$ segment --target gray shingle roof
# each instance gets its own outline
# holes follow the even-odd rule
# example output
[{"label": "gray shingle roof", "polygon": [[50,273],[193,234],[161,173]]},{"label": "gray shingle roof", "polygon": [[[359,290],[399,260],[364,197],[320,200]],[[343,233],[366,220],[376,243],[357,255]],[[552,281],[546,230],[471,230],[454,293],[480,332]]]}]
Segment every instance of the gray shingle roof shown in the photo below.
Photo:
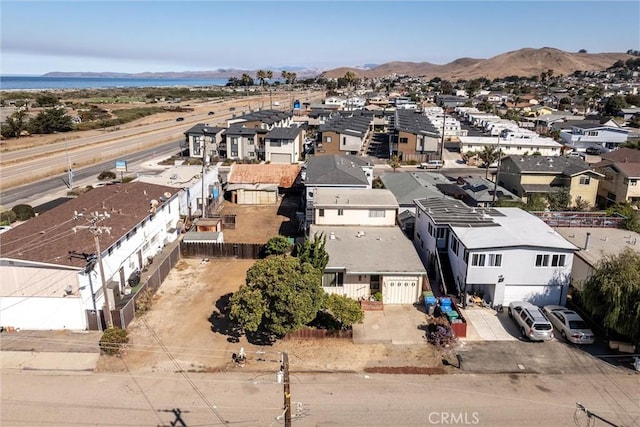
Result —
[{"label": "gray shingle roof", "polygon": [[276,127],[267,133],[265,137],[269,139],[275,139],[292,140],[298,137],[300,133],[300,128],[296,127],[285,127],[287,128],[280,127]]},{"label": "gray shingle roof", "polygon": [[222,127],[211,126],[202,123],[198,123],[183,133],[186,135],[193,134],[197,134],[201,135],[203,133],[203,129],[207,128],[207,135],[216,134],[227,129]]},{"label": "gray shingle roof", "polygon": [[225,130],[224,135],[255,135],[260,130],[256,128],[248,128],[245,126],[239,124],[235,124]]},{"label": "gray shingle roof", "polygon": [[571,176],[587,171],[593,172],[588,164],[581,159],[576,157],[556,156],[534,156],[512,155],[502,160],[504,165],[509,158],[517,170],[524,173],[539,173],[564,175]]},{"label": "gray shingle roof", "polygon": [[370,163],[355,156],[328,155],[312,157],[307,163],[306,186],[321,185],[364,185],[368,186],[369,182],[362,167],[370,165]]},{"label": "gray shingle roof", "polygon": [[292,116],[292,114],[288,112],[283,112],[283,111],[267,109],[268,110],[261,110],[245,114],[241,116],[233,118],[236,119],[240,119],[244,121],[260,121],[266,124],[272,124],[283,120],[287,118]]},{"label": "gray shingle roof", "polygon": [[400,172],[396,173],[381,174],[380,178],[386,189],[390,190],[394,195],[400,206],[407,206],[414,207],[414,199],[443,198],[446,196],[437,189],[436,185],[440,183],[443,184],[450,182],[443,175],[425,172]]},{"label": "gray shingle roof", "polygon": [[395,114],[395,120],[394,127],[396,131],[403,131],[415,134],[429,134],[435,136],[439,135],[439,131],[434,127],[431,121],[425,115],[408,110],[397,110]]}]

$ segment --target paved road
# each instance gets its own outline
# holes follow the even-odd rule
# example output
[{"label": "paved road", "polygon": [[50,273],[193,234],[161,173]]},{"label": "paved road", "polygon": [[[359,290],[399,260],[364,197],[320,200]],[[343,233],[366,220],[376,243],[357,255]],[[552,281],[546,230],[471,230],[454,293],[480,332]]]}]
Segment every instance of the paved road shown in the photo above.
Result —
[{"label": "paved road", "polygon": [[[638,376],[620,374],[606,375],[585,373],[573,376],[541,375],[440,375],[432,376],[363,374],[300,374],[291,372],[291,397],[295,426],[413,426],[436,425],[529,426],[586,426],[586,416],[576,412],[576,402],[580,402],[593,412],[617,425],[637,426],[640,421],[638,402]],[[128,372],[124,366],[121,373],[83,374],[79,373],[3,371],[0,423],[4,426],[47,425],[167,426],[176,421],[175,409],[179,409],[183,424],[177,423],[170,425],[209,426],[227,424],[246,426],[276,426],[284,423],[276,418],[283,413],[283,386],[276,383],[275,373],[251,373],[239,371],[220,374]]]}]

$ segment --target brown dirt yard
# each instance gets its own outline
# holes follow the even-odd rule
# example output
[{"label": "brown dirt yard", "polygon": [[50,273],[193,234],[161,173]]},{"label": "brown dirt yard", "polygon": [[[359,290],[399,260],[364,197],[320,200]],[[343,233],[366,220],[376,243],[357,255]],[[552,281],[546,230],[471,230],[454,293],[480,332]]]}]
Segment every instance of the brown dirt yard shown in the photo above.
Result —
[{"label": "brown dirt yard", "polygon": [[[248,357],[244,370],[273,371],[278,370],[280,353],[287,350],[292,371],[302,372],[323,371],[361,371],[422,373],[440,373],[442,354],[429,345],[402,346],[387,344],[355,344],[349,339],[330,338],[319,340],[280,340],[272,345],[252,345],[245,336],[236,337],[228,328],[227,320],[219,314],[229,294],[237,290],[245,281],[246,273],[255,261],[226,258],[206,261],[199,259],[181,259],[155,294],[152,309],[135,319],[128,329],[130,342],[122,359],[102,355],[98,366],[99,370],[178,371],[216,372],[237,368],[231,357],[243,347]],[[243,206],[225,202],[222,211],[237,213],[237,230],[224,230],[226,242],[252,242],[263,243],[283,230],[286,234],[289,215],[297,209],[297,203],[285,197],[279,206]]]}]

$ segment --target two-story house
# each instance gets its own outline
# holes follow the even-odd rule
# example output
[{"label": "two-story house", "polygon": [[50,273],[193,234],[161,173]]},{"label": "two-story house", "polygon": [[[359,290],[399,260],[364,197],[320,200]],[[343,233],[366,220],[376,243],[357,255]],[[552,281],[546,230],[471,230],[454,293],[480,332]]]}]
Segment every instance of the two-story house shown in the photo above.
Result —
[{"label": "two-story house", "polygon": [[335,154],[359,154],[365,142],[373,128],[372,117],[363,115],[358,112],[353,112],[348,115],[335,115],[324,124],[319,126],[318,137],[314,151],[316,156]]},{"label": "two-story house", "polygon": [[362,188],[371,189],[373,180],[373,163],[359,156],[350,156],[333,155],[329,156],[317,156],[311,157],[307,163],[304,173],[304,179],[305,191],[304,195],[305,215],[305,223],[307,227],[314,222],[313,210],[314,208],[316,190],[322,188]]},{"label": "two-story house", "polygon": [[485,300],[504,305],[517,300],[529,301],[537,305],[552,304],[565,304],[574,254],[578,248],[568,242],[540,219],[518,208],[472,208],[459,201],[448,199],[416,199],[417,213],[414,238],[414,243],[428,271],[449,293],[460,294],[475,292],[484,292]]},{"label": "two-story house", "polygon": [[525,201],[533,194],[540,194],[547,197],[550,193],[563,190],[568,192],[571,198],[569,206],[583,205],[593,208],[596,204],[596,199],[598,188],[598,184],[603,175],[591,169],[589,165],[579,158],[575,157],[551,156],[528,156],[512,155],[501,160],[498,175],[499,185],[510,191]]},{"label": "two-story house", "polygon": [[588,122],[584,123],[576,122],[572,122],[570,130],[560,130],[560,138],[565,145],[569,146],[578,151],[584,151],[590,147],[603,148],[609,150],[615,150],[621,145],[627,142],[629,131],[621,128],[608,125],[599,125]]},{"label": "two-story house", "polygon": [[632,203],[636,203],[640,202],[640,150],[628,148],[621,148],[619,149],[602,155],[602,161],[594,165],[595,170],[604,175],[600,182],[598,190],[598,205],[604,208],[619,202],[627,201]]},{"label": "two-story house", "polygon": [[261,139],[269,130],[258,128],[249,128],[242,124],[234,124],[223,132],[225,140],[223,147],[225,151],[221,151],[224,158],[231,159],[238,159],[261,160]]},{"label": "two-story house", "polygon": [[347,296],[354,299],[367,299],[379,291],[382,295],[382,301],[386,304],[412,304],[418,302],[423,289],[429,289],[425,269],[412,244],[396,224],[396,218],[398,205],[392,193],[387,190],[376,189],[340,188],[320,188],[316,190],[313,212],[314,223],[310,228],[310,236],[324,236],[326,240],[325,248],[330,258],[323,274],[322,285],[326,293],[334,293]]},{"label": "two-story house", "polygon": [[419,162],[426,162],[429,160],[440,159],[440,145],[442,141],[441,130],[436,129],[429,118],[419,113],[408,110],[396,110],[394,115],[390,117],[390,121],[389,127],[391,131],[390,140],[390,152],[394,155],[398,155],[400,159],[406,161],[413,160]]},{"label": "two-story house", "polygon": [[[0,235],[1,254],[0,259],[0,305],[2,324],[24,329],[73,329],[77,330],[98,329],[97,316],[106,319],[100,314],[107,299],[112,310],[126,291],[128,280],[136,270],[142,270],[165,245],[176,240],[180,232],[179,198],[175,188],[138,182],[96,188],[43,213]],[[97,262],[99,249],[102,262]]]},{"label": "two-story house", "polygon": [[209,158],[209,162],[211,158],[225,157],[220,154],[224,140],[223,133],[227,128],[212,126],[200,123],[184,132],[186,145],[188,149],[188,156],[195,158]]},{"label": "two-story house", "polygon": [[264,160],[271,163],[282,164],[290,164],[296,162],[301,159],[303,135],[303,129],[299,127],[294,126],[284,128],[278,127],[274,128],[265,135],[264,142]]}]

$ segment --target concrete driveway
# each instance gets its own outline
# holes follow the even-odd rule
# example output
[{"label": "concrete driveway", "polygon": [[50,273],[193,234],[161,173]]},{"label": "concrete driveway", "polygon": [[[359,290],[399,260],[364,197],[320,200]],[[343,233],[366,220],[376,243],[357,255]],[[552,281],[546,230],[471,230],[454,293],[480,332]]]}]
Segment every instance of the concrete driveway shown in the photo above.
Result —
[{"label": "concrete driveway", "polygon": [[426,324],[425,319],[425,313],[420,306],[408,305],[385,305],[383,310],[379,311],[365,311],[363,323],[354,325],[353,328],[353,343],[358,344],[389,343],[396,345],[402,345],[425,344],[425,330],[420,327]]},{"label": "concrete driveway", "polygon": [[461,310],[463,315],[467,321],[467,337],[462,339],[468,341],[512,341],[519,340],[520,334],[513,320],[508,317],[506,308],[503,313],[499,313],[490,308],[481,307],[469,305],[467,309]]}]

